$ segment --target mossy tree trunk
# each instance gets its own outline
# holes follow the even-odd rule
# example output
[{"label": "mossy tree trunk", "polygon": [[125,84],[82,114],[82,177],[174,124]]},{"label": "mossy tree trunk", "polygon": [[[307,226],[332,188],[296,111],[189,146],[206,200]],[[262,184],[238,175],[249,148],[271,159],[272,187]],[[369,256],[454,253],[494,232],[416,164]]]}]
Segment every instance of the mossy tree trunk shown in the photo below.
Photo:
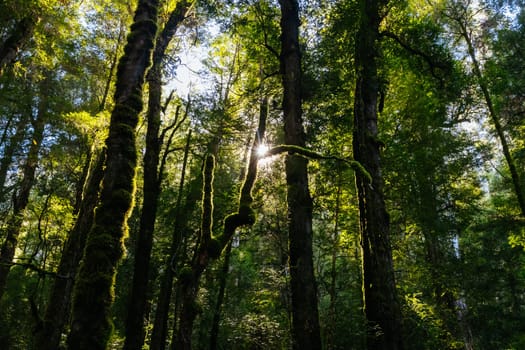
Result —
[{"label": "mossy tree trunk", "polygon": [[355,64],[357,78],[355,91],[353,145],[354,159],[364,167],[371,177],[371,181],[361,172],[355,172],[359,206],[363,280],[364,308],[367,325],[367,350],[398,350],[403,348],[402,341],[400,306],[397,299],[390,240],[390,223],[384,200],[380,158],[380,143],[377,138],[378,134],[378,113],[377,108],[379,87],[378,82],[379,36],[378,31],[382,13],[386,11],[387,0],[361,0],[361,17],[356,39]]},{"label": "mossy tree trunk", "polygon": [[138,122],[138,116],[143,107],[142,96],[145,73],[150,64],[157,27],[158,0],[139,0],[134,19],[124,52],[118,66],[115,96],[115,106],[112,112],[108,136],[106,142],[107,150],[106,165],[101,192],[100,203],[95,212],[94,223],[88,235],[83,257],[75,285],[72,312],[71,330],[68,339],[68,348],[78,350],[88,349],[92,350],[106,349],[112,328],[110,317],[110,309],[114,296],[114,283],[117,265],[123,255],[123,240],[127,232],[127,218],[132,207],[135,171],[137,160],[137,153],[135,141],[135,129]]},{"label": "mossy tree trunk", "polygon": [[157,38],[153,58],[153,64],[148,73],[147,79],[149,87],[149,93],[147,119],[146,148],[144,158],[143,202],[135,252],[134,272],[126,322],[126,337],[123,349],[130,350],[142,350],[145,335],[144,324],[144,318],[146,309],[149,281],[149,269],[158,201],[160,193],[162,176],[159,172],[160,149],[162,140],[159,136],[161,121],[162,63],[167,48],[176,32],[179,25],[184,19],[193,1],[182,1],[177,3],[162,31]]},{"label": "mossy tree trunk", "polygon": [[49,88],[48,83],[50,78],[45,78],[40,87],[41,92],[39,105],[37,114],[31,122],[33,128],[33,132],[27,157],[24,165],[22,178],[17,190],[13,195],[13,210],[11,215],[7,221],[6,233],[6,237],[0,249],[0,300],[5,292],[8,277],[13,261],[18,242],[18,238],[21,231],[24,216],[24,212],[28,204],[30,193],[35,181],[35,174],[39,159],[39,153],[44,135],[45,121],[47,117],[47,110],[48,98],[43,92]]},{"label": "mossy tree trunk", "polygon": [[255,221],[255,215],[251,206],[253,201],[251,192],[257,176],[258,159],[257,148],[260,143],[264,139],[268,109],[267,101],[261,105],[258,128],[255,134],[253,143],[251,147],[245,178],[241,187],[237,212],[229,215],[224,219],[224,225],[222,233],[216,237],[212,237],[213,189],[214,155],[208,155],[203,169],[203,190],[201,231],[195,255],[189,267],[183,268],[179,274],[179,279],[181,295],[181,309],[175,349],[192,350],[191,339],[194,321],[199,311],[199,307],[196,302],[201,275],[209,265],[210,261],[219,258],[223,251],[230,242],[238,227],[251,226]]},{"label": "mossy tree trunk", "polygon": [[36,349],[45,350],[54,350],[59,348],[61,336],[70,314],[71,298],[75,277],[85,244],[88,232],[93,223],[94,210],[98,202],[100,186],[103,175],[103,167],[105,159],[105,152],[103,149],[94,160],[86,180],[86,184],[84,189],[81,203],[79,209],[77,219],[74,226],[69,234],[63,250],[57,272],[43,319],[43,327],[35,335],[34,343]]},{"label": "mossy tree trunk", "polygon": [[[309,190],[307,168],[307,159],[296,154],[287,154],[285,163],[287,186],[288,218],[289,244],[290,255],[289,259],[292,306],[292,330],[293,348],[298,350],[321,349],[321,341],[317,302],[317,288],[314,274],[312,244],[312,201]],[[301,147],[305,147],[305,136],[302,123],[301,76],[301,56],[299,44],[299,15],[298,2],[294,0],[279,0],[281,11],[281,69],[284,92],[283,101],[283,107],[286,144]]]}]

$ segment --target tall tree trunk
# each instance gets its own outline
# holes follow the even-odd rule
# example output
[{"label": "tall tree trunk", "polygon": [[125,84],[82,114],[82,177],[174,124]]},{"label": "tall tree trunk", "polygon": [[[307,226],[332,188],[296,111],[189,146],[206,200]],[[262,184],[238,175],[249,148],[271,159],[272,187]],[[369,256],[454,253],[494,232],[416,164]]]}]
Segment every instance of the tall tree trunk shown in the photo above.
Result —
[{"label": "tall tree trunk", "polygon": [[219,278],[219,290],[217,296],[213,313],[212,327],[210,331],[210,335],[209,350],[218,350],[218,341],[219,331],[221,316],[221,310],[224,299],[227,281],[228,274],[230,266],[230,262],[232,247],[232,243],[231,240],[228,244],[224,254],[224,259]]},{"label": "tall tree trunk", "polygon": [[92,163],[87,178],[82,200],[80,205],[77,219],[74,226],[69,234],[63,250],[59,265],[44,316],[42,329],[35,334],[34,344],[36,349],[43,350],[54,350],[59,348],[62,333],[70,315],[71,297],[78,265],[80,262],[88,233],[93,223],[94,210],[98,202],[100,186],[103,176],[103,167],[105,159],[105,152],[103,149]]},{"label": "tall tree trunk", "polygon": [[371,181],[361,172],[355,173],[359,204],[364,300],[364,309],[367,322],[367,350],[402,350],[401,314],[396,292],[390,238],[390,223],[384,200],[380,158],[380,143],[377,138],[378,132],[377,120],[378,116],[377,108],[379,87],[377,70],[379,55],[378,31],[381,19],[380,12],[386,11],[386,0],[361,0],[361,17],[356,40],[355,62],[357,77],[355,92],[353,144],[354,159],[362,164],[371,177]]},{"label": "tall tree trunk", "polygon": [[192,350],[191,339],[194,321],[199,311],[196,303],[196,299],[199,287],[200,278],[202,274],[207,267],[210,259],[209,245],[212,239],[211,235],[212,229],[213,205],[212,191],[215,159],[212,155],[208,155],[203,166],[203,189],[201,229],[201,234],[197,248],[197,250],[190,267],[184,267],[179,276],[179,282],[181,286],[181,311],[179,325],[179,331],[176,340],[176,344],[175,348],[179,350]]},{"label": "tall tree trunk", "polygon": [[17,22],[12,34],[5,40],[0,47],[0,76],[3,75],[5,67],[14,62],[19,51],[22,47],[31,37],[34,31],[36,25],[40,19],[38,16],[28,16],[23,18],[18,22]]},{"label": "tall tree trunk", "polygon": [[[317,302],[317,288],[314,274],[312,244],[312,201],[308,187],[307,160],[299,155],[288,154],[285,161],[287,186],[289,244],[290,254],[289,260],[292,307],[292,330],[293,348],[298,350],[321,349],[321,341]],[[281,11],[281,69],[284,92],[283,101],[283,106],[285,133],[285,141],[287,145],[305,146],[305,136],[302,123],[301,76],[301,56],[299,44],[299,12],[297,0],[279,0]]]},{"label": "tall tree trunk", "polygon": [[145,333],[144,326],[144,318],[147,302],[147,295],[149,283],[149,269],[158,201],[162,174],[159,174],[160,142],[159,134],[161,122],[162,65],[166,50],[179,25],[184,19],[193,1],[182,1],[177,4],[160,35],[157,37],[155,49],[153,55],[153,65],[148,74],[149,96],[147,118],[148,124],[146,136],[146,148],[144,158],[143,202],[136,248],[135,253],[133,280],[126,322],[126,339],[124,345],[124,350],[141,350],[144,342]]},{"label": "tall tree trunk", "polygon": [[6,231],[6,238],[0,250],[0,300],[5,292],[8,277],[12,264],[18,242],[18,237],[20,233],[24,216],[24,212],[28,204],[30,192],[35,182],[35,173],[38,163],[38,156],[43,139],[48,100],[43,91],[47,88],[48,78],[46,78],[41,85],[40,101],[36,118],[32,121],[33,131],[30,147],[23,170],[23,176],[17,192],[13,193],[13,211],[11,216],[8,221]]},{"label": "tall tree trunk", "polygon": [[334,217],[334,229],[332,237],[332,248],[330,276],[330,282],[328,292],[330,301],[328,310],[329,316],[326,328],[326,333],[325,346],[327,350],[334,349],[334,344],[335,332],[337,324],[337,312],[336,308],[337,296],[337,259],[339,251],[339,224],[341,207],[340,207],[342,188],[342,175],[340,171],[337,174],[337,187],[335,208]]},{"label": "tall tree trunk", "polygon": [[498,114],[495,108],[488,86],[487,82],[482,72],[470,34],[470,32],[462,19],[456,19],[459,26],[461,35],[464,39],[466,41],[468,53],[472,61],[473,70],[486,103],[489,114],[500,142],[505,159],[510,172],[514,190],[521,213],[522,216],[525,217],[525,193],[523,190],[522,182],[515,161],[513,157]]},{"label": "tall tree trunk", "polygon": [[197,314],[196,299],[199,288],[200,278],[212,259],[217,259],[231,240],[237,228],[244,226],[251,226],[255,221],[255,215],[251,207],[253,200],[251,192],[257,176],[258,158],[257,147],[264,138],[268,108],[267,104],[261,104],[258,126],[251,149],[244,181],[241,187],[237,212],[228,215],[224,220],[223,232],[218,236],[212,238],[212,212],[213,206],[212,189],[214,165],[214,156],[210,154],[206,157],[203,173],[203,183],[202,217],[201,230],[195,255],[190,266],[183,269],[179,279],[181,286],[181,308],[178,333],[175,345],[175,349],[192,350],[191,337],[194,321]]},{"label": "tall tree trunk", "polygon": [[71,329],[68,340],[69,349],[81,350],[86,349],[94,350],[106,348],[111,332],[110,308],[112,304],[114,295],[113,289],[117,265],[123,254],[122,242],[127,231],[127,218],[132,207],[135,171],[137,160],[137,151],[135,141],[135,129],[143,106],[142,97],[145,73],[150,63],[157,27],[157,13],[159,0],[139,0],[128,41],[118,67],[115,96],[115,106],[112,112],[108,136],[106,141],[107,149],[106,167],[102,184],[100,203],[95,212],[94,224],[88,235],[84,254],[75,285],[72,309]]},{"label": "tall tree trunk", "polygon": [[[183,221],[186,221],[183,213],[190,212],[186,208],[182,208],[182,202],[186,170],[190,148],[191,136],[191,129],[187,136],[184,154],[181,174],[176,205],[176,211],[175,225],[173,230],[172,241],[167,261],[165,263],[165,270],[161,277],[161,283],[155,315],[150,344],[150,350],[164,350],[165,348],[167,333],[167,327],[174,276],[174,266],[181,241],[182,241],[184,228]],[[193,200],[188,196],[187,206],[193,206]]]},{"label": "tall tree trunk", "polygon": [[[222,306],[224,299],[228,277],[228,275],[230,264],[232,248],[232,239],[228,243],[224,253],[224,259],[222,267],[219,273],[219,289],[213,312],[212,326],[210,333],[209,350],[217,350],[218,346],[218,339],[220,327],[221,313]],[[268,113],[268,97],[265,96],[260,99],[260,120],[265,120]],[[250,137],[247,141],[242,163],[247,163],[248,157],[250,153],[252,145],[252,141]],[[241,181],[245,178],[247,169],[243,167],[239,177]],[[260,67],[262,73],[262,64]]]}]

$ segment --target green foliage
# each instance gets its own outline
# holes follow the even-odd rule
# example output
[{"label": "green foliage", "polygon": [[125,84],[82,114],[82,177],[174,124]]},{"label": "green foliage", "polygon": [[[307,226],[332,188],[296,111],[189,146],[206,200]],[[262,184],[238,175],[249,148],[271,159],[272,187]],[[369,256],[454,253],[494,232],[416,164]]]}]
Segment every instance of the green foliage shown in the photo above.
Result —
[{"label": "green foliage", "polygon": [[[463,349],[465,335],[472,334],[475,349],[519,349],[525,347],[523,309],[525,232],[508,171],[491,139],[490,130],[481,132],[486,111],[470,75],[472,69],[462,46],[451,33],[450,8],[460,9],[462,2],[392,1],[381,26],[381,48],[379,138],[389,214],[397,285],[402,302],[407,349]],[[224,226],[235,232],[219,334],[219,346],[230,349],[290,349],[286,190],[282,158],[262,159],[249,204],[238,200],[247,150],[262,96],[269,98],[267,145],[283,144],[279,56],[279,13],[277,3],[265,1],[200,2],[188,19],[192,23],[213,23],[221,32],[197,30],[180,35],[180,47],[191,45],[190,40],[205,44],[209,54],[205,61],[206,81],[199,95],[191,93],[188,114],[195,135],[191,147],[187,186],[182,191],[181,210],[176,204],[182,159],[183,128],[176,132],[168,151],[152,252],[150,302],[153,311],[159,287],[158,274],[173,267],[180,283],[189,282],[194,273],[187,266],[193,257],[202,218],[199,205],[203,188],[200,154],[215,154],[213,213],[207,218],[210,237],[206,244],[207,255],[216,260],[203,275],[194,312],[199,313],[193,335],[198,348],[206,348],[218,290]],[[115,77],[109,68],[122,55],[135,1],[6,0],[0,3],[0,40],[3,44],[19,20],[29,16],[40,19],[31,37],[17,54],[17,62],[0,77],[0,152],[4,161],[10,144],[14,149],[0,197],[0,238],[4,239],[6,222],[29,145],[34,112],[41,101],[46,101],[48,118],[37,171],[37,177],[23,221],[19,248],[5,296],[0,303],[0,349],[30,349],[34,324],[28,301],[34,300],[41,314],[46,304],[51,275],[57,269],[66,233],[74,222],[77,191],[81,187],[82,167],[90,149],[99,147],[108,133],[109,112],[114,106]],[[277,146],[273,152],[289,152],[311,158],[308,168],[314,206],[314,253],[323,341],[327,349],[365,349],[365,330],[362,312],[361,268],[354,172],[370,177],[362,165],[352,160],[352,110],[355,80],[353,59],[360,1],[304,2],[302,8],[301,47],[303,51],[303,114],[307,139],[307,148]],[[475,24],[474,37],[484,74],[521,174],[525,164],[524,92],[525,15],[506,0],[508,12],[493,1],[483,1],[483,15],[465,18]],[[120,265],[115,289],[105,295],[94,292],[87,297],[107,305],[116,297],[111,317],[116,327],[110,347],[121,347],[140,212],[138,208],[127,214],[130,234],[126,241],[127,259]],[[139,123],[137,153],[130,143],[121,147],[129,155],[143,154],[143,121],[127,116],[142,109],[142,95],[132,91],[129,103],[116,105],[114,118],[125,123],[114,126],[111,132],[129,137],[136,132],[126,122]],[[108,261],[123,252],[123,243],[104,233],[89,243],[97,259]],[[129,206],[135,185],[117,192],[112,204],[96,213],[107,222],[117,221],[111,210]],[[111,271],[93,263],[94,285],[107,287],[115,284]],[[174,52],[163,63],[163,70],[177,72],[179,54]],[[182,237],[174,259],[168,253],[174,229]],[[147,20],[132,27],[154,31],[157,24]],[[163,115],[165,124],[171,123],[175,108],[170,104]],[[125,178],[135,173],[135,159],[126,165]],[[172,9],[176,1],[165,2],[163,13]],[[137,185],[136,203],[140,204],[143,194]],[[39,88],[46,77],[50,82],[48,88]],[[139,163],[137,183],[141,183],[142,170]],[[170,78],[165,77],[166,89],[172,88]],[[118,248],[110,255],[103,254],[109,248]],[[114,233],[123,229],[120,225],[111,228]],[[138,37],[132,29],[127,39]]]},{"label": "green foliage", "polygon": [[507,219],[494,217],[487,213],[479,217],[468,231],[460,243],[463,247],[462,251],[464,272],[463,276],[465,291],[466,317],[471,326],[476,340],[482,349],[497,348],[519,348],[523,340],[517,327],[524,322],[523,313],[519,310],[520,296],[525,287],[523,251],[521,247],[512,247],[507,240],[508,230],[519,229],[523,226]]},{"label": "green foliage", "polygon": [[283,336],[283,332],[280,328],[279,323],[274,321],[264,314],[246,314],[238,321],[231,320],[234,329],[231,340],[230,338],[231,349],[252,349],[256,350],[271,349],[286,349],[287,347],[282,343]]}]

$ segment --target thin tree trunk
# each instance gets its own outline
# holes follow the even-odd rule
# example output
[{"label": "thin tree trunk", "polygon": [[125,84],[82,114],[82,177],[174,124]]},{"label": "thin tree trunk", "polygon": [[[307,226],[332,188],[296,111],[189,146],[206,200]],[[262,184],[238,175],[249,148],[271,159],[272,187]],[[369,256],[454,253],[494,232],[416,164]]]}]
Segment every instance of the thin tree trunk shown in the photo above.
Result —
[{"label": "thin tree trunk", "polygon": [[149,281],[149,268],[158,201],[160,187],[158,170],[160,147],[159,137],[161,106],[161,78],[160,67],[154,64],[148,75],[149,87],[149,93],[147,119],[146,148],[144,157],[143,201],[140,218],[140,222],[134,256],[133,280],[131,286],[131,293],[128,305],[128,312],[126,321],[125,332],[126,337],[123,350],[141,349],[143,344],[145,335],[144,324],[144,319]]},{"label": "thin tree trunk", "polygon": [[161,276],[161,283],[151,337],[150,346],[151,350],[165,350],[167,334],[167,325],[169,313],[171,297],[173,287],[174,269],[175,260],[182,238],[183,227],[182,223],[185,219],[182,213],[187,211],[182,209],[183,190],[185,185],[185,177],[191,141],[191,129],[187,136],[179,185],[177,200],[175,209],[176,215],[172,238],[172,242],[167,260],[165,263],[165,268],[164,272]]},{"label": "thin tree trunk", "polygon": [[[217,350],[221,316],[221,310],[224,299],[230,263],[232,248],[232,241],[230,240],[225,250],[222,268],[219,274],[219,289],[213,313],[212,327],[210,333],[209,350]],[[265,96],[260,99],[260,111],[261,115],[260,120],[265,120],[268,112],[268,98]],[[248,138],[242,162],[245,163],[248,161],[248,157],[250,153],[253,142],[250,137]],[[247,169],[243,167],[239,177],[241,181],[245,178]],[[262,73],[262,65],[260,65],[260,70]],[[259,140],[260,143],[263,140]]]},{"label": "thin tree trunk", "polygon": [[222,267],[219,278],[219,289],[215,306],[213,314],[212,327],[210,333],[210,337],[209,350],[218,350],[218,339],[220,326],[221,314],[221,310],[224,299],[227,281],[228,274],[230,266],[230,262],[232,247],[232,242],[230,241],[227,246],[224,255],[224,259]]},{"label": "thin tree trunk", "polygon": [[486,80],[481,70],[474,47],[467,28],[466,25],[459,20],[457,20],[459,25],[461,34],[465,40],[467,44],[468,53],[472,61],[474,73],[476,77],[484,98],[493,124],[500,142],[505,159],[510,172],[514,190],[522,216],[525,217],[525,192],[523,191],[521,179],[514,159],[510,150],[503,128],[501,124],[499,115],[496,111]]},{"label": "thin tree trunk", "polygon": [[334,229],[332,237],[332,252],[331,261],[329,293],[330,302],[329,305],[329,317],[327,327],[326,325],[327,333],[325,342],[327,350],[333,349],[334,345],[335,331],[337,323],[337,312],[336,308],[337,294],[337,258],[339,250],[339,228],[340,206],[342,187],[342,175],[338,172],[337,177],[336,205],[334,214],[335,218]]},{"label": "thin tree trunk", "polygon": [[[307,161],[303,156],[293,155],[287,155],[285,160],[287,188],[289,244],[290,254],[289,260],[292,307],[292,328],[293,350],[321,349],[321,341],[317,302],[317,288],[314,274],[312,244],[312,201],[308,186]],[[283,101],[283,107],[285,131],[285,141],[287,145],[305,146],[305,136],[302,123],[301,76],[301,56],[299,44],[299,12],[297,0],[279,0],[281,11],[281,69],[284,92]]]},{"label": "thin tree trunk", "polygon": [[199,311],[195,302],[197,295],[201,276],[208,265],[210,258],[210,252],[208,247],[212,239],[211,235],[212,229],[213,203],[212,192],[215,158],[209,154],[206,158],[203,169],[203,189],[201,230],[201,234],[195,255],[190,267],[185,267],[179,275],[179,281],[181,285],[181,310],[178,334],[176,340],[176,349],[181,350],[192,350],[191,339],[194,321]]},{"label": "thin tree trunk", "polygon": [[112,59],[109,71],[108,76],[100,104],[98,108],[99,112],[104,111],[106,107],[107,101],[110,91],[111,83],[113,80],[114,73],[117,66],[120,48],[123,40],[122,39],[124,35],[124,30],[122,20],[119,25],[119,32]]},{"label": "thin tree trunk", "polygon": [[[175,293],[173,303],[173,316],[172,331],[172,335],[169,350],[176,350],[177,336],[179,327],[178,326],[178,320],[180,315],[181,303],[181,286],[177,283],[175,286]],[[185,246],[183,252],[188,248]],[[185,245],[186,240],[182,241]]]},{"label": "thin tree trunk", "polygon": [[54,350],[59,348],[62,333],[70,315],[71,297],[78,265],[80,262],[88,233],[93,223],[94,210],[98,202],[100,186],[103,176],[103,167],[105,159],[105,151],[102,150],[91,165],[79,210],[77,220],[69,235],[64,247],[57,272],[43,319],[43,326],[41,330],[35,334],[35,348],[41,350]]},{"label": "thin tree trunk", "polygon": [[[43,139],[46,115],[47,113],[47,97],[41,91],[39,107],[38,108],[38,114],[33,122],[33,129],[32,140],[23,170],[23,176],[17,192],[13,193],[13,211],[11,216],[8,221],[6,231],[6,238],[0,250],[0,300],[5,292],[8,277],[12,264],[18,242],[18,237],[21,230],[24,217],[24,212],[28,204],[30,192],[35,182],[35,174],[39,159],[38,156]],[[47,77],[42,84],[41,89],[45,90],[47,83]]]},{"label": "thin tree trunk", "polygon": [[134,20],[125,50],[118,67],[115,96],[115,106],[112,113],[108,136],[106,141],[107,149],[106,165],[102,187],[100,203],[95,212],[94,224],[88,235],[84,254],[75,285],[72,309],[71,329],[68,340],[69,350],[106,349],[112,328],[110,310],[113,300],[113,292],[116,269],[123,253],[122,242],[127,232],[127,219],[132,207],[135,171],[137,160],[137,151],[135,141],[135,129],[143,106],[142,97],[145,73],[149,65],[157,28],[157,13],[159,0],[139,0]]},{"label": "thin tree trunk", "polygon": [[383,182],[380,161],[380,144],[377,139],[378,131],[377,121],[378,117],[377,108],[379,87],[377,69],[379,53],[378,43],[379,37],[378,32],[381,19],[380,12],[385,10],[386,0],[375,0],[367,1],[361,0],[362,8],[360,24],[356,40],[355,64],[357,76],[354,106],[354,122],[353,143],[354,159],[362,164],[371,177],[372,182],[361,172],[355,173],[359,204],[363,278],[364,308],[367,325],[367,350],[398,350],[403,349],[401,325],[401,314],[396,292],[390,238],[390,225],[383,194]]}]

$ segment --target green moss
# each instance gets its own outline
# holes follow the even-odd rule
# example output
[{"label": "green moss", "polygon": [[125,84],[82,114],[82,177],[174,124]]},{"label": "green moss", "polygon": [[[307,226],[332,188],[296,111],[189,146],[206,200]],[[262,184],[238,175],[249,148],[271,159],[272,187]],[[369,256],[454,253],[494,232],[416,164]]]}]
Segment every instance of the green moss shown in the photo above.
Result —
[{"label": "green moss", "polygon": [[129,115],[128,118],[129,123],[136,124],[138,121],[138,113],[142,112],[143,106],[143,99],[141,94],[140,91],[135,91],[131,94],[130,94],[126,100],[126,104],[130,109],[135,111],[135,113]]},{"label": "green moss", "polygon": [[139,109],[138,107],[122,103],[118,103],[115,107],[112,114],[112,120],[116,123],[124,123],[129,125],[133,125],[132,121],[136,120],[138,121],[137,117],[133,117],[136,118],[131,121],[130,116],[138,114],[142,109],[141,105]]},{"label": "green moss", "polygon": [[[130,30],[131,31],[129,35],[136,33],[146,32],[152,36],[156,36],[155,35],[157,31],[157,23],[154,21],[149,19],[145,19],[145,20],[136,21],[131,25]],[[128,35],[128,42],[130,42],[131,41]]]},{"label": "green moss", "polygon": [[370,184],[372,181],[372,177],[370,174],[360,162],[356,161],[352,161],[351,160],[350,165],[353,169],[353,170],[357,172],[366,178],[369,182]]},{"label": "green moss", "polygon": [[213,180],[215,160],[213,155],[208,155],[205,161],[203,172],[202,216],[201,223],[201,233],[204,240],[205,241],[211,238],[211,234],[213,223]]}]

